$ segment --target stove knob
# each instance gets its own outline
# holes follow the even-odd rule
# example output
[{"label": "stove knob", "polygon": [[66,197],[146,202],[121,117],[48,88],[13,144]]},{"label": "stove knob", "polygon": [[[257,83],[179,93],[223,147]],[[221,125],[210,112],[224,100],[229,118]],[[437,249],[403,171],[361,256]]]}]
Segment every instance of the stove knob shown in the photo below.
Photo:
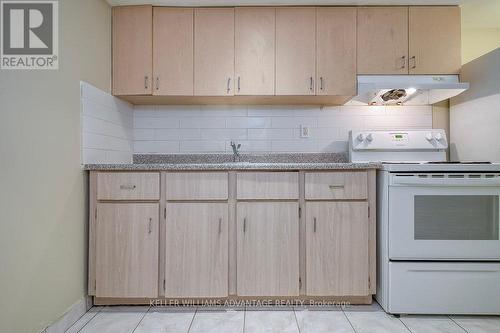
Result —
[{"label": "stove knob", "polygon": [[436,133],[434,136],[434,137],[437,141],[441,141],[443,138],[442,134],[440,133]]},{"label": "stove knob", "polygon": [[373,137],[371,133],[366,136],[366,141],[370,142],[373,141]]},{"label": "stove knob", "polygon": [[363,134],[364,133],[360,133],[357,137],[357,140],[361,142],[363,142],[365,138]]},{"label": "stove knob", "polygon": [[433,140],[433,136],[432,133],[427,133],[425,136],[425,137],[429,142]]}]

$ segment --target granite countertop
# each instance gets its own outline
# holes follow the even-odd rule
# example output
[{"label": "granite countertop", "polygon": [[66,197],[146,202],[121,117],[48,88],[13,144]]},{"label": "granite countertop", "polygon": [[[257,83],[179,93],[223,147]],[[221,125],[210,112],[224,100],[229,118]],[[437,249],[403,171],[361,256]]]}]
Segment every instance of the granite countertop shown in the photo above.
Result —
[{"label": "granite countertop", "polygon": [[147,154],[138,154],[133,156],[133,163],[123,164],[85,164],[83,169],[91,171],[126,171],[130,170],[134,171],[163,170],[181,171],[198,170],[325,170],[360,169],[377,169],[381,167],[381,163],[349,163],[346,154],[332,153],[317,153],[319,154],[307,153],[302,154],[296,153],[291,154],[242,154],[237,162],[233,162],[233,158],[232,154],[171,154],[167,155]]}]

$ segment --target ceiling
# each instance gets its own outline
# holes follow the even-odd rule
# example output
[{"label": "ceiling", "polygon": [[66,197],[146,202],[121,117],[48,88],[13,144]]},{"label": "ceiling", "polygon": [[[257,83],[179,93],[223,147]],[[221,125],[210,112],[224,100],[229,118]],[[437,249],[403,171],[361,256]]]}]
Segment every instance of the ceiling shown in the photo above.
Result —
[{"label": "ceiling", "polygon": [[[462,3],[467,0],[107,0],[107,2],[114,6],[117,5],[126,5],[149,4],[161,6],[237,6],[266,5],[270,6],[277,5],[456,5]],[[485,0],[488,1],[498,1],[496,0]]]}]

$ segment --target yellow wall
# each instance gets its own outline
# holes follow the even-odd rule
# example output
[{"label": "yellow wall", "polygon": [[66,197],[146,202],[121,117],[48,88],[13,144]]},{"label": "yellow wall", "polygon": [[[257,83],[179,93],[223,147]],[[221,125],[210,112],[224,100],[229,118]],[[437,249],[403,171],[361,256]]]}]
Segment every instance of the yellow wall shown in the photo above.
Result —
[{"label": "yellow wall", "polygon": [[39,332],[60,317],[67,309],[85,296],[86,272],[86,215],[87,179],[80,167],[80,115],[79,80],[85,80],[106,91],[110,91],[111,13],[109,5],[102,0],[60,0],[59,5],[59,70],[0,71],[0,319],[0,332],[17,333]]},{"label": "yellow wall", "polygon": [[[500,46],[500,29],[491,29],[463,29],[462,34],[462,63],[465,64],[481,56],[494,50]],[[500,16],[499,19],[500,22]]]},{"label": "yellow wall", "polygon": [[500,47],[500,0],[464,0],[461,7],[462,27],[462,63],[465,64],[499,47]]}]

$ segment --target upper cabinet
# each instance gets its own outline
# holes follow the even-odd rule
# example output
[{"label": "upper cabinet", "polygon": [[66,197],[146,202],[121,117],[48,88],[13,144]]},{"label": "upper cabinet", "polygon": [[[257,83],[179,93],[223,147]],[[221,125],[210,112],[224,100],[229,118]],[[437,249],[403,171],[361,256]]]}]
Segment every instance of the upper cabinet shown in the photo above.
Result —
[{"label": "upper cabinet", "polygon": [[194,10],[191,8],[177,8],[155,7],[153,11],[153,70],[154,74],[153,91],[153,95],[168,95],[193,96],[193,57],[194,39],[193,30],[194,26],[193,19],[193,14]]},{"label": "upper cabinet", "polygon": [[274,95],[275,81],[275,44],[276,39],[275,32],[275,15],[276,10],[273,8],[235,8],[235,65],[236,95]]},{"label": "upper cabinet", "polygon": [[234,36],[234,8],[195,8],[194,13],[194,94],[198,96],[227,96],[234,95]]},{"label": "upper cabinet", "polygon": [[309,8],[292,7],[288,8],[276,8],[276,95],[315,95],[315,64],[316,52],[315,47],[316,25],[316,8]]},{"label": "upper cabinet", "polygon": [[367,7],[358,9],[357,32],[357,70],[358,74],[408,74],[408,7]]},{"label": "upper cabinet", "polygon": [[317,8],[316,19],[316,95],[356,95],[356,8],[349,8],[322,7]]},{"label": "upper cabinet", "polygon": [[112,90],[114,95],[137,95],[152,94],[152,6],[125,6],[123,7],[114,7],[112,13],[112,22],[113,36],[112,40],[113,56]]},{"label": "upper cabinet", "polygon": [[461,26],[460,11],[459,7],[409,7],[409,70],[410,74],[459,74],[461,67]]},{"label": "upper cabinet", "polygon": [[460,8],[456,6],[334,7],[292,7],[184,8],[141,6],[113,7],[113,93],[135,104],[309,104],[332,105],[342,104],[357,94],[357,75],[459,74],[461,65]]},{"label": "upper cabinet", "polygon": [[358,43],[357,48],[358,74],[459,74],[461,66],[461,51],[460,8],[455,6],[441,7],[370,7],[358,9]]}]

